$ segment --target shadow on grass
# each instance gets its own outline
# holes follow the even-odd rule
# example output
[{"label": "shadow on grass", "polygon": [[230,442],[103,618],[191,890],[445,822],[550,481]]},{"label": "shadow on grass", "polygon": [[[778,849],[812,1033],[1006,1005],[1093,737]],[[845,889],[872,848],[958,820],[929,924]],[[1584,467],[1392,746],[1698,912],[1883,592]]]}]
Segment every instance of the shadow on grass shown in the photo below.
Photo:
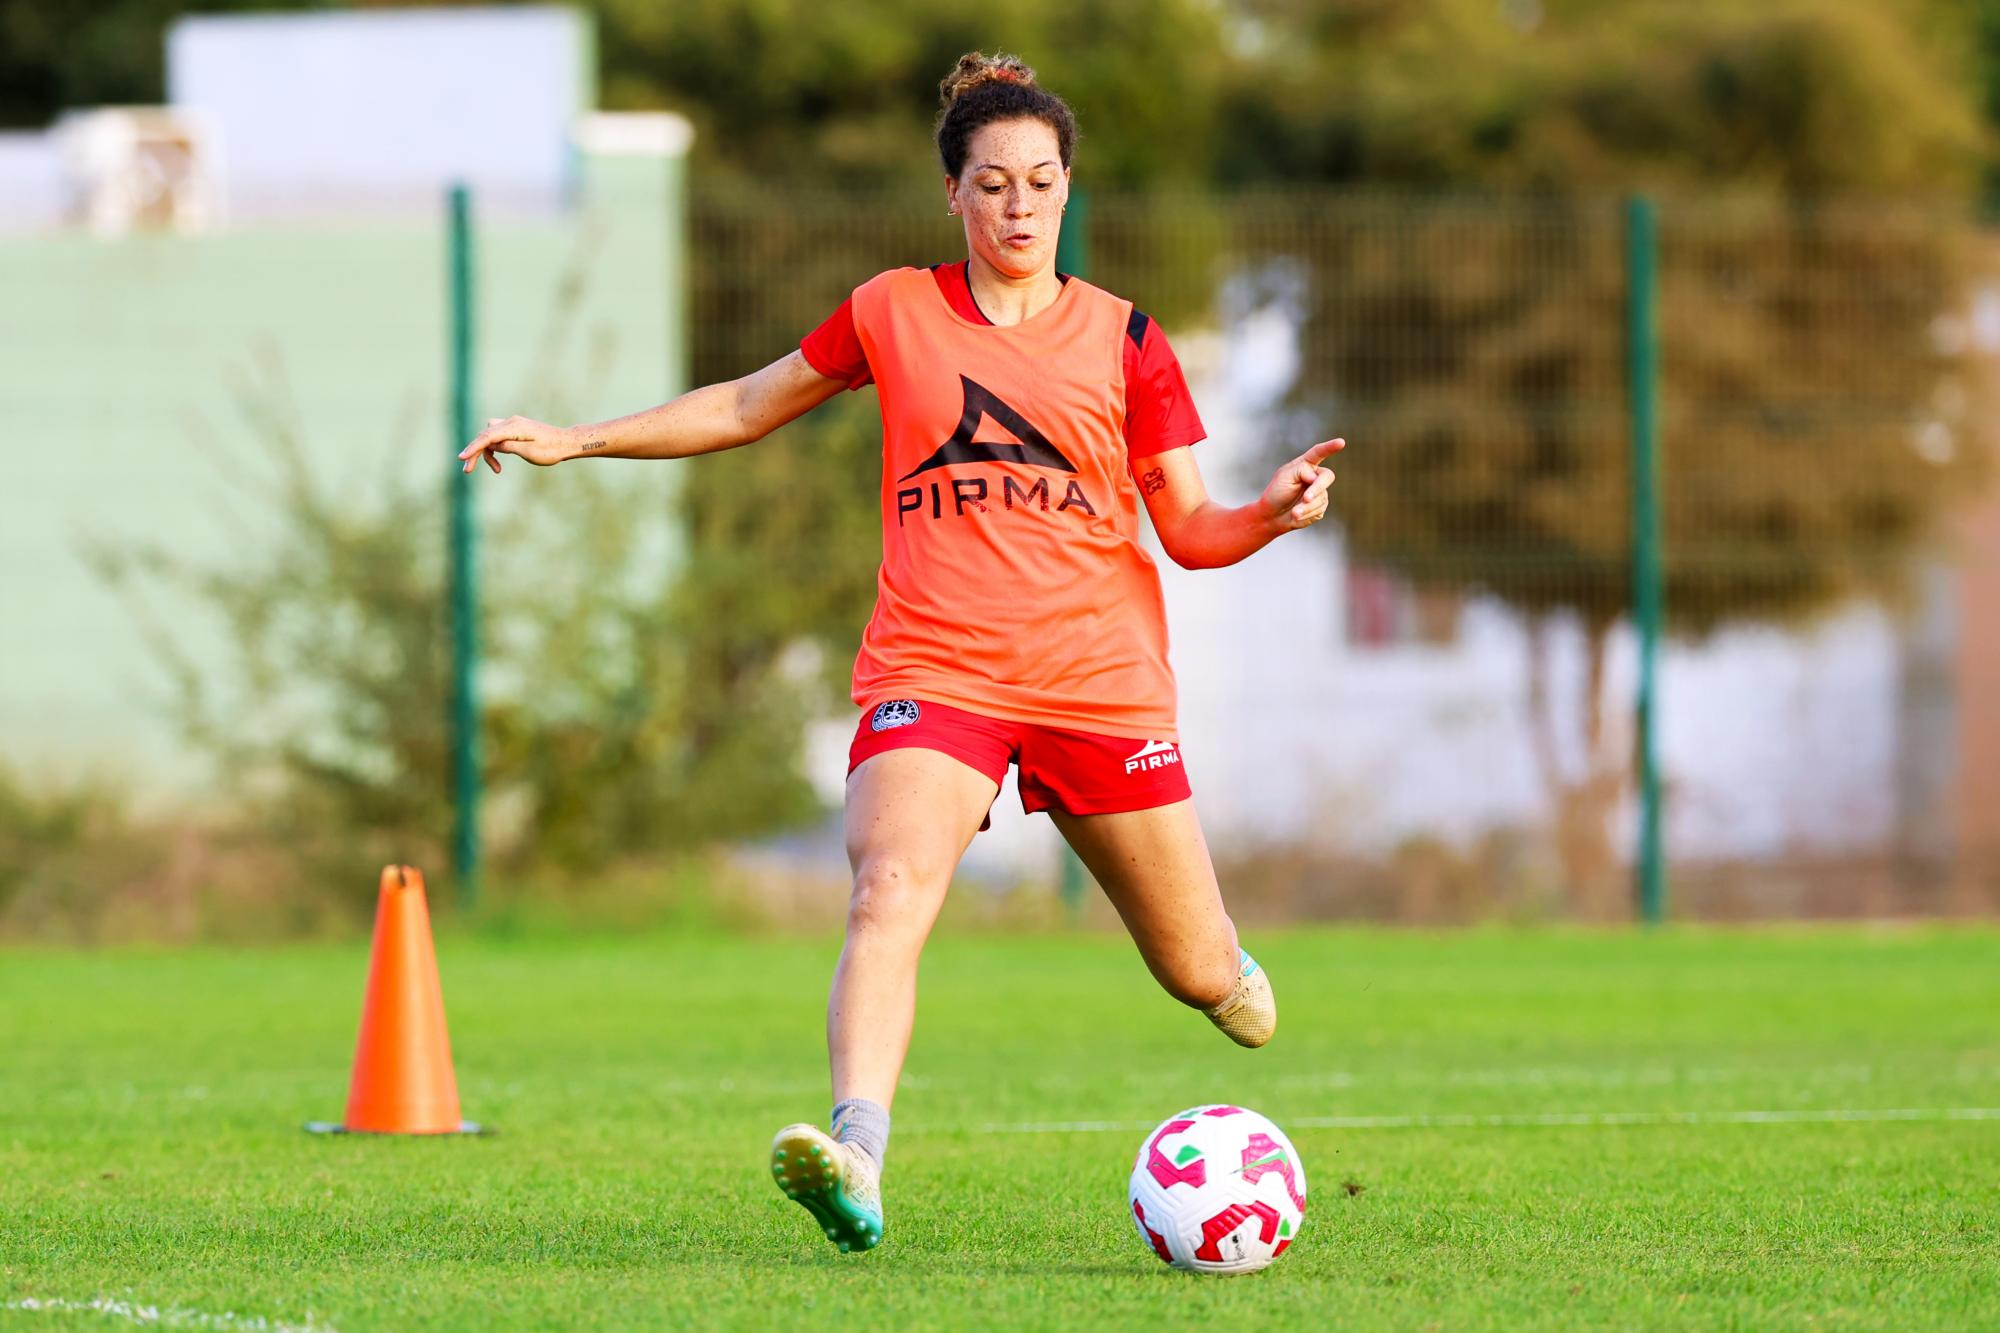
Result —
[{"label": "shadow on grass", "polygon": [[[1135,1279],[1186,1280],[1191,1276],[1158,1263],[1149,1265],[1102,1262],[1047,1260],[1006,1260],[989,1256],[913,1254],[906,1250],[866,1255],[837,1254],[829,1247],[827,1252],[778,1255],[744,1253],[738,1257],[759,1268],[787,1268],[818,1271],[849,1266],[857,1274],[879,1269],[900,1279],[916,1274],[937,1277],[957,1276],[1046,1278],[1053,1277],[1097,1277],[1127,1280]],[[712,1252],[699,1257],[711,1261],[725,1257]]]}]

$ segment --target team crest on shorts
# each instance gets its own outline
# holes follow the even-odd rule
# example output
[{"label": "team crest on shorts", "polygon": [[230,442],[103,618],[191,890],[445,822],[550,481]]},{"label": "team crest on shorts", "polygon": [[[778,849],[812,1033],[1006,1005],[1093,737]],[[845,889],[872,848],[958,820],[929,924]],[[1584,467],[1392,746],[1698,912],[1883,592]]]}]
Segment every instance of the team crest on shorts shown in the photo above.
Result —
[{"label": "team crest on shorts", "polygon": [[920,719],[920,708],[917,702],[910,700],[893,700],[880,704],[872,715],[871,728],[875,733],[912,724]]}]

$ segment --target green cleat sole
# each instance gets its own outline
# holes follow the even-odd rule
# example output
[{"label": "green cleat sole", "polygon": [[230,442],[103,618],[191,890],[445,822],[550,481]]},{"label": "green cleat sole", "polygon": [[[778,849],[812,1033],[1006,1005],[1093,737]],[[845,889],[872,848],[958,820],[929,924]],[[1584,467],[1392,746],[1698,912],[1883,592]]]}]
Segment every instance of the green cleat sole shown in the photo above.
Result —
[{"label": "green cleat sole", "polygon": [[781,1132],[772,1149],[774,1175],[781,1171],[791,1178],[778,1182],[785,1195],[809,1210],[825,1235],[843,1252],[868,1251],[881,1242],[884,1228],[880,1214],[852,1200],[845,1191],[841,1166],[827,1151],[823,1133],[810,1126],[798,1125]]}]

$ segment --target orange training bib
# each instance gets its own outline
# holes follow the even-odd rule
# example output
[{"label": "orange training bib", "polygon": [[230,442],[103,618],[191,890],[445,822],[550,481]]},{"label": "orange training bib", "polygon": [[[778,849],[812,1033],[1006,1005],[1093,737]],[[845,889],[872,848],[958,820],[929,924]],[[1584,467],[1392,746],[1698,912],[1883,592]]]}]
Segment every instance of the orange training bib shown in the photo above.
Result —
[{"label": "orange training bib", "polygon": [[877,600],[853,674],[853,698],[864,706],[895,698],[929,699],[992,717],[1149,740],[1176,740],[1176,691],[1168,660],[1164,607],[1155,566],[1138,542],[1139,498],[1126,461],[1123,354],[1130,304],[1072,277],[1052,306],[1017,326],[978,326],[953,311],[928,271],[902,268],[878,275],[852,294],[856,328],[879,392],[884,436],[882,493],[883,549]]}]

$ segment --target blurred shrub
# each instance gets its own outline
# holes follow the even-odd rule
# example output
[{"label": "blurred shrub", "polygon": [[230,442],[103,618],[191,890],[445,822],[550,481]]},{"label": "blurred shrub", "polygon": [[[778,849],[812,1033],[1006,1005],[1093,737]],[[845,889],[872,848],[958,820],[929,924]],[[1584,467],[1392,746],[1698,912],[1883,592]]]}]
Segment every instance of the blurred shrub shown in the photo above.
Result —
[{"label": "blurred shrub", "polygon": [[269,838],[207,823],[183,810],[163,818],[136,815],[128,795],[115,779],[97,777],[57,786],[0,767],[0,940],[94,944],[290,938],[352,928],[359,913],[314,883],[302,882]]},{"label": "blurred shrub", "polygon": [[[227,462],[229,478],[252,489],[269,533],[254,562],[207,564],[154,544],[99,542],[91,552],[99,572],[121,591],[174,686],[167,706],[184,740],[208,758],[237,809],[291,852],[303,872],[370,902],[375,870],[390,861],[446,866],[450,783],[446,707],[450,662],[444,579],[444,510],[436,487],[386,476],[357,498],[333,498],[308,465],[313,451],[289,415],[278,369],[272,364],[240,400],[258,443],[254,456]],[[794,761],[812,675],[784,652],[732,653],[730,606],[704,594],[701,578],[669,579],[658,540],[664,515],[624,493],[605,470],[577,467],[535,474],[536,487],[488,518],[481,540],[483,757],[489,800],[489,852],[498,871],[594,869],[626,855],[668,852],[799,821],[818,808]],[[158,608],[183,606],[221,621],[227,647],[219,661],[195,658]],[[719,652],[729,671],[706,669]]]},{"label": "blurred shrub", "polygon": [[87,863],[89,850],[122,839],[125,832],[122,795],[101,783],[50,790],[36,786],[7,768],[0,768],[0,923],[27,922],[38,928],[32,933],[49,933],[90,938],[103,883]]}]

